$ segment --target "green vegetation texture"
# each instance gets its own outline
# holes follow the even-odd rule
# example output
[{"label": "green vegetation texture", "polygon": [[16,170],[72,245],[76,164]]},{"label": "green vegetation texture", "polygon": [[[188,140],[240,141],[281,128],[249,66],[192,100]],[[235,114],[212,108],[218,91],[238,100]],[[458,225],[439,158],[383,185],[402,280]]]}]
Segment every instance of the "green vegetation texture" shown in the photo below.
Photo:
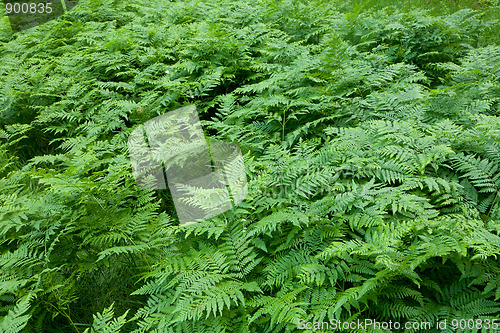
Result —
[{"label": "green vegetation texture", "polygon": [[[355,2],[316,0],[206,0],[202,1],[82,0],[71,12],[38,27],[12,35],[5,19],[0,30],[0,333],[78,332],[253,333],[299,331],[298,321],[319,322],[364,320],[441,322],[456,319],[500,319],[500,19],[498,1],[387,1]],[[195,103],[209,140],[233,142],[242,147],[248,179],[249,195],[237,208],[202,223],[179,226],[169,191],[141,189],[135,185],[128,156],[127,137],[138,125],[163,113]],[[370,327],[352,332],[404,332]],[[478,327],[461,332],[495,332]],[[427,332],[458,332],[433,329]],[[202,197],[203,189],[192,189]]]}]

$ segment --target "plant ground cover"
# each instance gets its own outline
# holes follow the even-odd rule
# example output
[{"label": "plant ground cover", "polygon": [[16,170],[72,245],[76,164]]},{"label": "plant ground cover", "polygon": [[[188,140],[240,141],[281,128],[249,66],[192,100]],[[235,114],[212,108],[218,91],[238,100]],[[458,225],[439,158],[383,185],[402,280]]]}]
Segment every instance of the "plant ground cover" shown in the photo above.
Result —
[{"label": "plant ground cover", "polygon": [[[470,8],[451,2],[430,12],[404,1],[395,6],[325,1],[218,0],[196,1],[84,0],[73,10],[58,19],[14,35],[3,25],[0,51],[0,332],[320,332],[329,330],[300,329],[300,323],[375,320],[382,322],[428,322],[433,326],[428,332],[494,332],[491,322],[500,318],[500,27],[494,0]],[[128,157],[127,137],[138,125],[165,112],[195,103],[210,141],[231,141],[242,147],[248,179],[249,195],[237,208],[201,223],[179,227],[169,190],[144,190],[135,185]],[[415,332],[419,329],[369,327],[343,330],[357,332]],[[475,319],[472,329],[452,330],[452,322]],[[436,323],[447,320],[448,330],[437,330]]]}]

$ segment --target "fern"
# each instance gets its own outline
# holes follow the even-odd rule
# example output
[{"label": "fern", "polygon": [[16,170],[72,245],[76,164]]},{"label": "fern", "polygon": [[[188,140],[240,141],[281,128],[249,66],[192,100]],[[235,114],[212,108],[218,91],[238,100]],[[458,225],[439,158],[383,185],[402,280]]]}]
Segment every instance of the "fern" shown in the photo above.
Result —
[{"label": "fern", "polygon": [[[60,18],[17,35],[0,28],[0,189],[0,330],[11,332],[166,332],[297,332],[300,321],[347,322],[359,320],[440,322],[469,317],[491,319],[499,316],[500,196],[499,70],[498,19],[470,9],[438,13],[356,2],[247,0],[243,1],[106,1],[84,0]],[[244,201],[223,214],[195,223],[180,226],[170,190],[147,190],[136,186],[128,157],[127,138],[136,126],[170,110],[195,103],[212,148],[221,140],[240,145],[245,162],[225,165],[228,181],[241,182],[232,171],[247,171],[249,192]],[[185,203],[208,211],[216,192],[184,185]],[[165,166],[187,162],[183,154]],[[383,332],[373,327],[362,332]]]}]

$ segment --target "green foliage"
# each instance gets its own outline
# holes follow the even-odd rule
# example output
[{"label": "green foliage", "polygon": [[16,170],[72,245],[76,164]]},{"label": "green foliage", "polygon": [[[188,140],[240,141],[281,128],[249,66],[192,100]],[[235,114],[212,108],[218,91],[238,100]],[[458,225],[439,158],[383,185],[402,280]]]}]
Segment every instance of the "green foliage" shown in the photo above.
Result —
[{"label": "green foliage", "polygon": [[[327,1],[159,1],[155,2],[86,0],[58,19],[17,35],[1,30],[0,100],[0,331],[13,332],[295,332],[301,319],[310,322],[353,321],[365,319],[430,322],[472,318],[492,319],[500,317],[500,168],[500,46],[498,36],[500,21],[470,9],[438,14],[420,10],[402,11],[395,7],[379,8]],[[250,192],[244,202],[224,214],[196,224],[179,226],[170,192],[146,190],[136,187],[128,158],[127,139],[134,128],[153,117],[190,103],[198,107],[209,141],[231,141],[242,147]],[[383,332],[372,327],[358,332]]]},{"label": "green foliage", "polygon": [[19,332],[26,326],[31,316],[31,315],[26,313],[30,310],[30,295],[26,295],[21,299],[18,302],[15,307],[11,310],[9,310],[8,314],[2,318],[1,317],[0,326],[3,332],[10,333],[14,333]]},{"label": "green foliage", "polygon": [[126,324],[126,320],[127,312],[121,316],[117,318],[113,319],[114,313],[113,308],[113,304],[107,308],[101,313],[94,315],[94,320],[91,328],[84,331],[84,333],[117,333],[121,331],[120,329]]}]

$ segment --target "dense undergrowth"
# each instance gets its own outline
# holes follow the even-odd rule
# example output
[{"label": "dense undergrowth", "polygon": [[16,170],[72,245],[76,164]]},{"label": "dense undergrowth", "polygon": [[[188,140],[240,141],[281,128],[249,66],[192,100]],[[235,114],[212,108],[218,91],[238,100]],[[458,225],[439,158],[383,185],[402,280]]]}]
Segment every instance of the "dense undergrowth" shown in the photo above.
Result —
[{"label": "dense undergrowth", "polygon": [[[363,321],[431,322],[430,332],[486,332],[494,329],[451,330],[453,319],[500,319],[500,40],[496,1],[482,1],[476,9],[449,7],[440,14],[413,6],[388,7],[329,1],[220,0],[192,1],[86,0],[61,18],[16,35],[2,29],[0,58],[0,332],[299,332],[300,322]],[[236,209],[202,223],[179,227],[169,192],[144,190],[135,185],[128,158],[127,137],[136,126],[158,115],[189,104],[196,104],[209,139],[236,142],[243,151],[249,182],[249,195]],[[369,327],[343,331],[370,332],[404,332]],[[435,324],[447,319],[448,330],[436,330]]]}]

